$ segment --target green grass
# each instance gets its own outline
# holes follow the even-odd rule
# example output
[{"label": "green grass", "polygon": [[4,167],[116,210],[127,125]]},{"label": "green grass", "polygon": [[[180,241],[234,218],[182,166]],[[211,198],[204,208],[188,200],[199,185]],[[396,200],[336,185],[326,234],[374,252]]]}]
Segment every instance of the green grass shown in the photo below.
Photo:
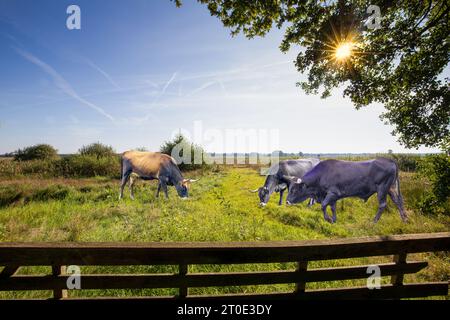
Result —
[{"label": "green grass", "polygon": [[[264,178],[251,168],[228,168],[202,173],[202,179],[191,186],[189,201],[182,201],[176,194],[174,187],[169,189],[169,202],[162,197],[155,199],[156,183],[139,181],[135,194],[136,200],[131,200],[126,189],[125,199],[118,201],[119,181],[105,178],[77,179],[11,179],[2,181],[0,188],[0,241],[159,241],[249,241],[323,239],[409,233],[437,232],[450,230],[450,218],[446,216],[426,216],[413,211],[414,201],[427,187],[424,181],[417,179],[411,174],[401,174],[401,186],[410,220],[407,224],[402,223],[397,210],[391,202],[377,224],[372,223],[377,207],[376,197],[372,197],[367,203],[357,199],[346,199],[337,204],[337,223],[332,225],[324,221],[319,204],[307,209],[306,203],[291,207],[277,206],[278,194],[274,195],[267,207],[259,209],[257,195],[247,191],[262,185]],[[444,281],[450,279],[450,263],[448,254],[415,254],[411,259],[426,259],[430,266],[418,274],[406,276],[406,281]],[[191,266],[189,272],[236,271],[294,269],[294,264],[262,264],[254,265]],[[292,285],[261,286],[190,289],[191,294],[253,292],[267,292],[293,289]],[[83,273],[116,272],[175,272],[174,266],[101,267],[82,267]],[[69,295],[122,295],[175,294],[174,289],[160,290],[91,290],[71,291]],[[311,268],[386,262],[392,257],[337,260],[310,263]],[[48,297],[50,292],[0,292],[0,298],[23,297]],[[337,287],[347,285],[364,285],[365,280],[308,284],[308,288]],[[21,268],[23,274],[50,272],[44,267]],[[189,174],[199,176],[200,172]]]}]

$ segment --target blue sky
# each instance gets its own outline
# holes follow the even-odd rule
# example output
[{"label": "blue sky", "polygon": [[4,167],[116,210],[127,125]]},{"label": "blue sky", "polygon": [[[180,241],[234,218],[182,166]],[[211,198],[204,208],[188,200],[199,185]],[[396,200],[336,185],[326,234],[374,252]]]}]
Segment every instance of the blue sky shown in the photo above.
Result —
[{"label": "blue sky", "polygon": [[[0,153],[10,152],[22,147],[38,143],[51,143],[62,153],[76,152],[82,145],[97,141],[111,145],[119,152],[138,147],[157,150],[162,142],[181,129],[192,133],[195,121],[201,121],[203,130],[223,133],[227,130],[277,130],[279,134],[279,149],[289,152],[385,152],[390,148],[396,152],[415,151],[403,149],[390,134],[392,128],[383,124],[378,118],[384,108],[378,104],[356,111],[349,100],[342,98],[341,90],[336,90],[331,98],[324,100],[317,96],[306,96],[295,84],[305,77],[297,72],[293,63],[298,47],[285,55],[278,49],[283,32],[276,29],[266,37],[249,40],[241,36],[233,38],[218,19],[211,17],[206,7],[193,1],[185,0],[183,7],[178,9],[169,0],[87,1],[42,1],[2,0],[0,4]],[[81,30],[67,30],[66,25],[66,9],[71,3],[81,7]],[[221,143],[200,141],[210,151],[224,151]],[[248,147],[252,151],[265,151],[256,144]],[[420,152],[438,151],[421,147]]]}]

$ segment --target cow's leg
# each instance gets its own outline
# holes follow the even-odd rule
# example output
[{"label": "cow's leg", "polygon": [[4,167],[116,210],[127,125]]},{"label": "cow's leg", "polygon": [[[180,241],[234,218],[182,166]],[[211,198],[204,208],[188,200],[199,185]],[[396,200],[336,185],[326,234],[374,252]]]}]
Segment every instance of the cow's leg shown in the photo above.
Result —
[{"label": "cow's leg", "polygon": [[281,207],[282,203],[283,195],[285,190],[286,189],[281,189],[280,191],[280,195],[279,204]]},{"label": "cow's leg", "polygon": [[328,222],[332,223],[332,220],[327,213],[327,208],[328,204],[326,205],[322,204],[322,210],[324,215],[324,219]]},{"label": "cow's leg", "polygon": [[127,171],[122,174],[122,178],[121,182],[120,191],[119,200],[123,198],[123,191],[126,184],[132,172],[130,169],[129,171]]},{"label": "cow's leg", "polygon": [[403,204],[403,199],[397,184],[399,182],[395,182],[391,187],[388,192],[389,195],[391,199],[397,207],[399,211],[401,219],[405,222],[407,221],[407,217]]},{"label": "cow's leg", "polygon": [[159,181],[158,183],[156,195],[156,198],[160,197],[159,196],[159,195],[161,188],[161,184]]},{"label": "cow's leg", "polygon": [[327,213],[327,206],[330,205],[331,205],[336,202],[335,196],[333,193],[329,193],[322,202],[322,210],[324,215],[324,219],[329,222],[332,223],[333,221],[329,216]]},{"label": "cow's leg", "polygon": [[168,199],[168,192],[167,183],[163,180],[165,179],[161,179],[160,181],[160,185],[165,195],[165,198]]},{"label": "cow's leg", "polygon": [[332,222],[335,223],[336,223],[337,218],[336,213],[336,202],[332,203],[330,205],[332,212]]},{"label": "cow's leg", "polygon": [[[336,202],[338,198],[333,192],[329,192],[321,203],[322,205],[322,210],[324,214],[324,219],[329,222],[332,223],[334,222],[332,221],[336,221]],[[333,219],[328,216],[326,209],[328,205],[330,205],[333,212]]]},{"label": "cow's leg", "polygon": [[379,190],[377,194],[379,205],[377,212],[377,213],[374,219],[374,223],[378,222],[378,221],[380,218],[382,213],[386,207],[387,205],[387,193],[384,191]]},{"label": "cow's leg", "polygon": [[135,179],[132,174],[129,179],[129,185],[130,193],[130,197],[133,201],[134,199],[134,192],[133,188],[135,180]]}]

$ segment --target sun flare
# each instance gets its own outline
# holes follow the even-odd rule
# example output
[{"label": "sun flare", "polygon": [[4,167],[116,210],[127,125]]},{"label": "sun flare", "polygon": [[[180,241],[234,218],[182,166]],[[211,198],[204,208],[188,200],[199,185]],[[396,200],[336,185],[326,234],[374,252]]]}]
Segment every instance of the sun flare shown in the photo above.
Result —
[{"label": "sun flare", "polygon": [[334,56],[337,61],[343,61],[351,57],[353,53],[353,49],[354,45],[352,42],[343,42],[345,43],[340,43],[335,49]]}]

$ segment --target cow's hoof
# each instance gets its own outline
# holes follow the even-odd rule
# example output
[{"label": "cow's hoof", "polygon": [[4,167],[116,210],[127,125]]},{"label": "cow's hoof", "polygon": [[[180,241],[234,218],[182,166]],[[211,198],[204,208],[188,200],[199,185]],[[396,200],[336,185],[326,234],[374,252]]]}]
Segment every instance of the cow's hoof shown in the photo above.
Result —
[{"label": "cow's hoof", "polygon": [[330,217],[326,216],[327,217],[324,217],[326,221],[332,224],[333,222],[333,221]]}]

